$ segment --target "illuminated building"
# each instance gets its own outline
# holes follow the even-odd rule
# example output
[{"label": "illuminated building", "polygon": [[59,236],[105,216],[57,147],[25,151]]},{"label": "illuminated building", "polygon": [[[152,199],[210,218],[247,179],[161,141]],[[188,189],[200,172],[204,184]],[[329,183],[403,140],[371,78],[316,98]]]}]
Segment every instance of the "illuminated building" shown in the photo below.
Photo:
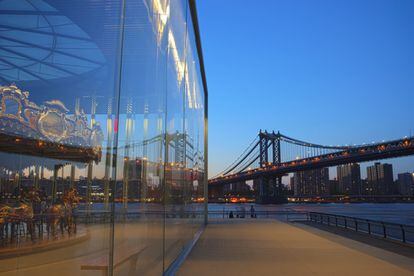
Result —
[{"label": "illuminated building", "polygon": [[414,178],[412,173],[400,173],[402,174],[398,174],[398,178],[397,182],[398,186],[398,193],[401,195],[411,196],[413,195],[414,183]]},{"label": "illuminated building", "polygon": [[294,173],[294,178],[293,182],[294,186],[294,196],[314,196],[329,195],[329,168],[321,168],[323,169],[318,169],[298,172]]},{"label": "illuminated building", "polygon": [[329,188],[329,194],[332,195],[338,195],[339,193],[338,182],[337,178],[336,178],[329,180],[330,185]]},{"label": "illuminated building", "polygon": [[391,164],[382,164],[378,162],[371,166],[367,167],[367,183],[366,194],[371,195],[390,195],[394,193],[393,184],[394,184],[393,177],[393,169]]},{"label": "illuminated building", "polygon": [[337,170],[338,190],[339,194],[348,195],[361,195],[361,182],[360,165],[356,163],[352,164],[348,164],[339,166],[338,165]]}]

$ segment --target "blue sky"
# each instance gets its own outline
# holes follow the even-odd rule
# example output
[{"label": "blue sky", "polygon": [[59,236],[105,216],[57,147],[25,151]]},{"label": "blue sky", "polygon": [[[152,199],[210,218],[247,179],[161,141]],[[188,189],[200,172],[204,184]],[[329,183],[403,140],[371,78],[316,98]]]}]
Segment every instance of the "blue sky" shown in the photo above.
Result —
[{"label": "blue sky", "polygon": [[[261,0],[255,1],[233,0],[203,0],[197,2],[209,92],[209,151],[210,177],[233,161],[250,142],[260,129],[279,130],[289,136],[308,141],[323,144],[353,144],[399,138],[414,132],[414,1],[408,0]],[[414,157],[386,161],[394,163],[395,172],[414,171]]]}]

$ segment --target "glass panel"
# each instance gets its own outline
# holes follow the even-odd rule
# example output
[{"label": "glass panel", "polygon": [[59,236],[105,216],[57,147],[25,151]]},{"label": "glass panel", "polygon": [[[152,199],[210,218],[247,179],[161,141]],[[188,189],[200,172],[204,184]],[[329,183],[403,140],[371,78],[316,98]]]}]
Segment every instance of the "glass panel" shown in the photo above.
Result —
[{"label": "glass panel", "polygon": [[92,265],[97,262],[101,265],[109,264],[111,228],[109,223],[110,213],[110,182],[114,175],[111,167],[112,153],[115,139],[117,95],[117,72],[119,52],[120,1],[67,1],[63,0],[45,1],[0,1],[0,23],[1,27],[0,64],[0,151],[0,273],[6,271],[15,275],[78,275],[91,273]]},{"label": "glass panel", "polygon": [[2,0],[0,6],[0,186],[0,274],[29,275],[57,274],[62,275],[95,275],[103,273],[121,275],[161,275],[179,255],[203,222],[204,130],[204,94],[188,0],[74,0],[69,2],[64,0]]},{"label": "glass panel", "polygon": [[[203,222],[204,218],[203,209],[204,211],[204,200],[208,200],[204,196],[204,91],[200,71],[200,66],[196,44],[195,36],[193,27],[188,29],[187,57],[188,71],[188,83],[185,98],[186,96],[185,114],[186,130],[188,134],[187,161],[187,168],[189,173],[188,180],[188,184],[191,195],[191,201],[192,205],[190,209],[194,214],[191,221],[192,229],[191,234],[195,233]],[[192,27],[192,21],[190,11],[187,11],[187,17],[188,25]]]},{"label": "glass panel", "polygon": [[186,45],[187,41],[186,36],[186,15],[187,1],[177,0],[170,0],[170,18],[168,26],[168,47],[167,70],[167,112],[166,133],[167,133],[166,142],[165,194],[166,221],[165,238],[165,266],[168,267],[185,245],[187,233],[185,209],[189,199],[189,195],[185,193],[185,153],[187,137],[184,126],[184,98],[186,86]]},{"label": "glass panel", "polygon": [[118,275],[161,275],[163,271],[163,243],[164,209],[163,203],[164,159],[166,83],[165,71],[166,67],[167,38],[163,21],[166,9],[167,1],[144,1],[128,0],[126,6],[122,75],[119,129],[118,166],[118,176],[116,193],[115,252],[115,260],[126,258],[138,254],[137,263],[126,262],[115,268],[114,272]]}]

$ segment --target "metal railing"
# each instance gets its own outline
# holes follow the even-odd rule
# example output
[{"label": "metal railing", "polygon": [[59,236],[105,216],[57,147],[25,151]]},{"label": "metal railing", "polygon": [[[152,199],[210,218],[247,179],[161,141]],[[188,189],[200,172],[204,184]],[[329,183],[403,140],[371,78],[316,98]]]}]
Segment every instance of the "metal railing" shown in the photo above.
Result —
[{"label": "metal railing", "polygon": [[371,236],[397,241],[408,244],[414,244],[414,226],[387,222],[340,215],[324,213],[314,212],[308,212],[308,220],[314,222],[330,226],[332,226],[367,234]]},{"label": "metal railing", "polygon": [[79,223],[92,224],[109,223],[112,219],[116,222],[132,222],[137,221],[141,219],[165,219],[163,218],[172,219],[183,219],[200,218],[204,217],[204,213],[200,211],[170,212],[155,211],[135,212],[130,212],[118,211],[113,214],[109,211],[91,212],[80,212],[76,214],[76,221]]},{"label": "metal railing", "polygon": [[242,218],[258,218],[262,219],[271,218],[286,219],[287,221],[294,220],[306,220],[307,216],[307,212],[293,211],[286,210],[274,211],[269,211],[265,210],[261,211],[256,211],[252,212],[248,209],[244,210],[236,209],[237,210],[229,209],[223,209],[224,210],[209,211],[207,216],[211,219],[215,219]]},{"label": "metal railing", "polygon": [[[183,219],[200,218],[204,217],[204,211],[173,211],[169,212],[157,211],[131,212],[116,211],[113,215],[109,211],[98,211],[100,212],[92,211],[91,212],[83,211],[76,213],[76,221],[79,223],[94,224],[105,223],[109,223],[113,216],[114,222],[121,221],[125,222],[128,221],[135,221],[143,218],[150,219]],[[308,214],[307,212],[285,210],[275,211],[254,211],[253,213],[248,209],[227,209],[223,208],[223,210],[210,210],[208,213],[208,218],[213,220],[218,219],[245,219],[249,218],[272,219],[280,219],[288,221],[292,221],[307,220]]]}]

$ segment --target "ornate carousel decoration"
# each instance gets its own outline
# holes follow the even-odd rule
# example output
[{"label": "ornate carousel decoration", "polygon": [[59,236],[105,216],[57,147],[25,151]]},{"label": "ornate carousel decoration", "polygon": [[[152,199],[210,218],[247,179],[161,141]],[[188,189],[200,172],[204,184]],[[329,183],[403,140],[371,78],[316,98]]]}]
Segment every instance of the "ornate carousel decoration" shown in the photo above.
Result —
[{"label": "ornate carousel decoration", "polygon": [[74,114],[68,114],[69,111],[61,101],[57,100],[46,101],[43,105],[39,106],[29,100],[29,92],[20,90],[15,84],[8,86],[0,86],[0,150],[4,152],[18,153],[39,156],[82,162],[99,161],[101,157],[103,134],[99,124],[88,125],[88,120],[83,111],[75,110]]}]

